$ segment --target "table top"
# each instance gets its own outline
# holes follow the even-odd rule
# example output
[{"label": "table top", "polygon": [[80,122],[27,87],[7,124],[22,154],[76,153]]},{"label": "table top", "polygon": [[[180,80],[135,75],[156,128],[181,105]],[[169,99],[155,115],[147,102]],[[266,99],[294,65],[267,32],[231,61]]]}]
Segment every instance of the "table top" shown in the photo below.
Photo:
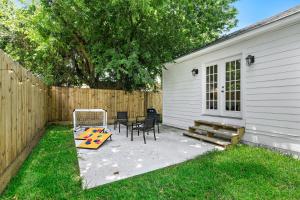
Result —
[{"label": "table top", "polygon": [[129,120],[128,122],[127,120],[127,125],[131,125],[144,123],[142,121],[138,121],[138,122],[135,120]]}]

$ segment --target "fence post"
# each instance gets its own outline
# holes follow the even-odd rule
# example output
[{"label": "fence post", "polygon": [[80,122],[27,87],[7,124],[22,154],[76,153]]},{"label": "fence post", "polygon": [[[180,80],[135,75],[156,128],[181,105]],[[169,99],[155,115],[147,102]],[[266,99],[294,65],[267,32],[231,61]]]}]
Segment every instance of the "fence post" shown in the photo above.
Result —
[{"label": "fence post", "polygon": [[115,117],[117,110],[117,93],[115,88],[114,93],[114,107],[112,117]]},{"label": "fence post", "polygon": [[149,98],[148,100],[149,96],[149,95],[147,91],[145,91],[144,94],[144,116],[148,115],[147,114],[148,104]]}]

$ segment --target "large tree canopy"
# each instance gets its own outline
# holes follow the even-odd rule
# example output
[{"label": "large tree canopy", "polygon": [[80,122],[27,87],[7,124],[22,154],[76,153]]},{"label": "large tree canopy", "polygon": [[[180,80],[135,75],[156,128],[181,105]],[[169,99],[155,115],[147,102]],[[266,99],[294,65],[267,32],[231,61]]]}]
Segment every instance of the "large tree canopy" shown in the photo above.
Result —
[{"label": "large tree canopy", "polygon": [[0,13],[0,47],[9,53],[22,64],[41,76],[50,84],[57,85],[80,85],[84,83],[93,88],[113,88],[130,90],[137,89],[154,88],[157,77],[161,74],[163,63],[168,62],[176,57],[213,40],[236,25],[236,10],[231,4],[236,0],[101,0],[43,0],[37,5],[32,4],[21,8],[16,8],[10,1],[1,0]]}]

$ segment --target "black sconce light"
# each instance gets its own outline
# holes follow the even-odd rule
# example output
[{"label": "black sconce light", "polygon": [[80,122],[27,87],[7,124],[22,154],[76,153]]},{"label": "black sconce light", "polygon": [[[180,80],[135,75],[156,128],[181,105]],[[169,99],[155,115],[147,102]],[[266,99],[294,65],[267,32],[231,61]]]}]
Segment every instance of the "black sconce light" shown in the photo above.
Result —
[{"label": "black sconce light", "polygon": [[198,69],[195,68],[191,71],[193,76],[196,76],[198,73]]},{"label": "black sconce light", "polygon": [[252,55],[248,55],[246,58],[246,62],[248,66],[252,65],[255,61],[255,57]]}]

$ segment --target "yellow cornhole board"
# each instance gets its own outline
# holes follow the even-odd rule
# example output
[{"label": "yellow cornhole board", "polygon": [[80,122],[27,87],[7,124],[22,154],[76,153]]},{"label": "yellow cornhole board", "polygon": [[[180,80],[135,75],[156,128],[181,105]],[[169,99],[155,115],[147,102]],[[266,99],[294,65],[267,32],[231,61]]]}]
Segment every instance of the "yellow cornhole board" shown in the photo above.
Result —
[{"label": "yellow cornhole board", "polygon": [[93,149],[97,149],[110,137],[111,137],[112,134],[110,133],[96,133],[94,134],[84,141],[78,146],[78,148]]},{"label": "yellow cornhole board", "polygon": [[104,132],[104,128],[88,128],[87,130],[79,134],[75,139],[81,140],[85,140],[91,138],[93,138],[96,134],[96,136],[100,133]]}]

